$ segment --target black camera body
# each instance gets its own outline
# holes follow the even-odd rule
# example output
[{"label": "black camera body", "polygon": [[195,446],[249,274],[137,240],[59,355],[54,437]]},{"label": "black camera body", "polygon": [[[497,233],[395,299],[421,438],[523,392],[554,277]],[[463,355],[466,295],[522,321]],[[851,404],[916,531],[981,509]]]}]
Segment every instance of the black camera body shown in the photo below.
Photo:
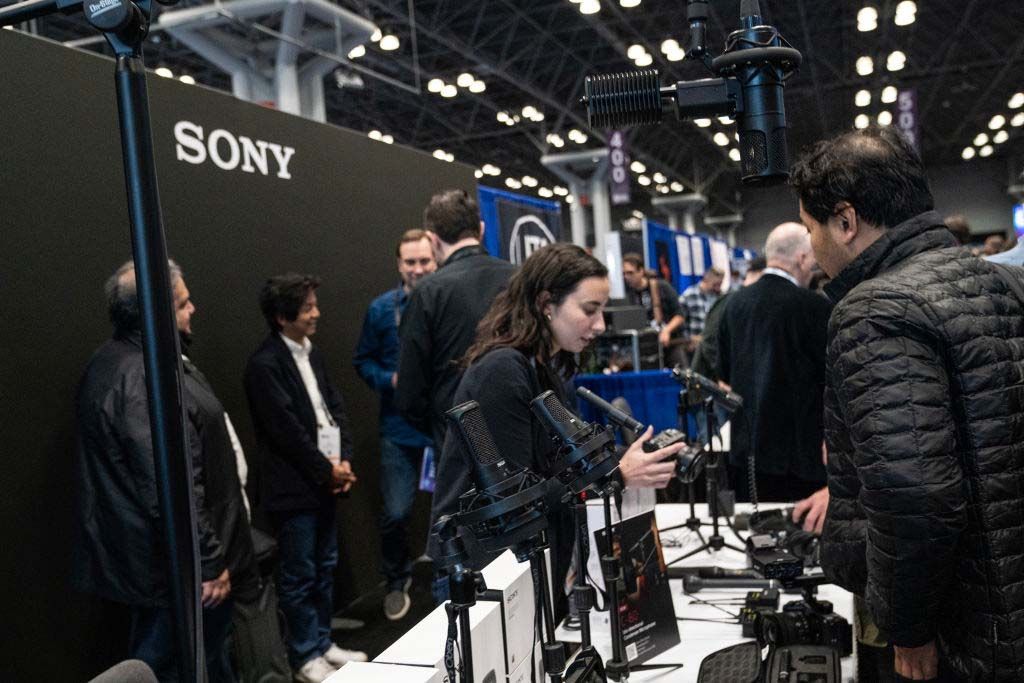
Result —
[{"label": "black camera body", "polygon": [[834,648],[844,657],[852,654],[852,626],[845,618],[834,613],[832,604],[827,601],[821,601],[811,598],[784,604],[782,611],[770,613],[762,612],[757,615],[754,629],[758,642],[763,646],[782,647],[792,645],[820,645]]},{"label": "black camera body", "polygon": [[755,534],[748,537],[746,543],[749,566],[766,579],[775,579],[786,582],[799,576],[803,573],[804,565],[803,561],[781,548],[777,539],[769,534]]}]

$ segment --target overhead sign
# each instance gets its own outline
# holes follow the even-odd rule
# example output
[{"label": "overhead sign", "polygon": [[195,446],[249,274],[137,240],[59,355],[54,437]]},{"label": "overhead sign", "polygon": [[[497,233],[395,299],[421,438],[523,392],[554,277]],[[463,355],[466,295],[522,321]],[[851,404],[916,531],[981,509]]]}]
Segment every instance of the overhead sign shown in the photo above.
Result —
[{"label": "overhead sign", "polygon": [[914,149],[919,151],[919,122],[916,89],[907,89],[898,91],[897,104],[896,125],[898,129],[905,137]]},{"label": "overhead sign", "polygon": [[499,199],[497,203],[501,238],[500,242],[501,252],[499,256],[508,260],[515,265],[520,265],[537,249],[557,241],[560,236],[561,218],[559,213]]},{"label": "overhead sign", "polygon": [[628,167],[629,163],[625,137],[620,130],[612,131],[608,144],[610,164],[610,174],[609,178],[611,201],[612,205],[630,204],[630,180]]}]

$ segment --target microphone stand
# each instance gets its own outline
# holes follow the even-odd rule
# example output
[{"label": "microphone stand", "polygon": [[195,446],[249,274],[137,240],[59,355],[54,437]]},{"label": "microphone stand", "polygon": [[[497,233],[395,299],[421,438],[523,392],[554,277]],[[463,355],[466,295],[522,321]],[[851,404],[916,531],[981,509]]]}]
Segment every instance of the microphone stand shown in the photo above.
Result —
[{"label": "microphone stand", "polygon": [[575,520],[574,527],[577,565],[572,597],[580,621],[581,643],[581,650],[565,674],[565,683],[585,683],[596,680],[605,681],[607,677],[601,657],[591,643],[590,613],[595,603],[595,589],[586,580],[586,557],[587,540],[586,493],[582,492],[575,499],[573,509]]},{"label": "microphone stand", "polygon": [[449,622],[444,658],[444,664],[450,680],[454,683],[454,643],[457,638],[460,643],[460,656],[461,672],[459,680],[463,683],[473,683],[472,639],[469,609],[476,604],[477,581],[477,573],[467,567],[468,553],[458,528],[458,516],[444,515],[434,526],[433,533],[437,538],[442,557],[438,559],[440,566],[448,568],[449,600],[446,606]]},{"label": "microphone stand", "polygon": [[77,0],[29,0],[0,8],[0,25],[16,24],[58,12],[68,15],[82,10],[87,21],[101,32],[115,54],[115,81],[132,242],[141,319],[144,360],[157,494],[164,536],[169,603],[173,620],[172,641],[178,656],[178,673],[183,680],[207,681],[199,603],[198,549],[193,511],[191,465],[187,457],[182,414],[182,373],[177,329],[174,320],[166,243],[158,192],[142,45],[148,33],[152,8],[152,0],[121,0],[99,3]]},{"label": "microphone stand", "polygon": [[[697,517],[695,509],[695,481],[699,473],[687,476],[684,481],[687,487],[689,511],[689,517],[684,523],[658,530],[661,532],[666,532],[684,528],[696,533],[701,543],[702,547],[708,545],[701,531],[701,527],[708,524]],[[689,427],[688,412],[689,402],[688,398],[690,393],[688,388],[684,387],[678,394],[677,403],[677,419],[681,428],[687,435],[687,441],[693,444],[694,440]]]}]

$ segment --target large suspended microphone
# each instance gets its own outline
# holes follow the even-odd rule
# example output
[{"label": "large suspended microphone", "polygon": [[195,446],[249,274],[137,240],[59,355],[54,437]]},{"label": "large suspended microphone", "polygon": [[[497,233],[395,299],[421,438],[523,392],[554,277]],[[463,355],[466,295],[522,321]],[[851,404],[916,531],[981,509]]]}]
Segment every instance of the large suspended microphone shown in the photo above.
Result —
[{"label": "large suspended microphone", "polygon": [[701,60],[716,78],[677,82],[673,85],[661,86],[657,69],[586,77],[584,99],[590,128],[614,128],[659,123],[665,111],[674,112],[678,119],[732,115],[736,119],[740,141],[742,180],[749,184],[768,184],[783,181],[788,177],[787,129],[783,93],[785,81],[800,65],[803,56],[783,39],[776,28],[763,24],[758,0],[741,0],[741,28],[728,36],[724,54],[711,59],[705,44],[708,0],[687,0],[691,36],[687,58]]},{"label": "large suspended microphone", "polygon": [[600,425],[587,423],[564,406],[554,393],[549,389],[531,401],[531,409],[547,431],[549,436],[558,448],[556,460],[548,469],[574,496],[600,483],[618,467],[613,433]]}]

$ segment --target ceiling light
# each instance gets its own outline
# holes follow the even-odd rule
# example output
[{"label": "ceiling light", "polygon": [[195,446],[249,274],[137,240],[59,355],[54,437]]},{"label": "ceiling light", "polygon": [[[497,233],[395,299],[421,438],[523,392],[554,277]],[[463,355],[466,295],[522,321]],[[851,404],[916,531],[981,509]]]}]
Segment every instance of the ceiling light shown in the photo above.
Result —
[{"label": "ceiling light", "polygon": [[486,84],[481,80],[474,80],[469,87],[469,91],[476,94],[484,92],[486,89]]},{"label": "ceiling light", "polygon": [[440,160],[446,160],[446,152],[441,149],[435,149],[432,154],[433,157]]},{"label": "ceiling light", "polygon": [[454,162],[455,158],[454,154],[452,153],[446,153],[444,160],[448,162]]},{"label": "ceiling light", "polygon": [[458,92],[456,86],[452,84],[445,84],[440,93],[442,97],[448,98],[452,98],[456,96]]},{"label": "ceiling light", "polygon": [[735,162],[739,162],[741,159],[740,151],[736,148],[732,148],[729,153],[729,157]]},{"label": "ceiling light", "polygon": [[378,130],[375,129],[368,132],[368,137],[378,141],[382,139],[382,133]]},{"label": "ceiling light", "polygon": [[646,49],[641,45],[635,44],[630,46],[627,50],[627,57],[632,60],[636,60],[644,54],[646,53]]},{"label": "ceiling light", "polygon": [[531,105],[526,105],[528,106],[523,107],[521,111],[523,117],[532,118],[537,112],[536,108]]},{"label": "ceiling light", "polygon": [[710,119],[706,118],[698,118],[694,119],[694,123],[699,127],[704,128],[709,127],[712,123]]},{"label": "ceiling light", "polygon": [[483,178],[484,175],[482,171],[478,169],[474,171],[474,174],[475,178],[479,179]]},{"label": "ceiling light", "polygon": [[565,198],[566,203],[570,204],[574,204],[575,199],[573,195],[567,195]]},{"label": "ceiling light", "polygon": [[519,181],[513,178],[506,178],[505,182],[506,186],[512,189],[519,189],[523,186]]},{"label": "ceiling light", "polygon": [[666,176],[660,172],[656,172],[651,176],[655,183],[663,184],[667,182]]},{"label": "ceiling light", "polygon": [[394,140],[393,136],[389,134],[385,134],[381,136],[380,140],[386,144],[393,144]]},{"label": "ceiling light", "polygon": [[156,75],[166,78],[173,78],[173,72],[169,68],[165,67],[158,67],[155,71]]},{"label": "ceiling light", "polygon": [[347,55],[349,59],[357,59],[363,57],[366,53],[366,49],[364,45],[358,45],[349,51]]},{"label": "ceiling light", "polygon": [[684,187],[681,183],[677,181],[673,181],[670,186],[671,190],[678,193],[683,191]]},{"label": "ceiling light", "polygon": [[898,71],[904,68],[906,61],[906,55],[901,51],[898,50],[894,51],[888,56],[886,66],[887,70],[892,71]]},{"label": "ceiling light", "polygon": [[643,173],[646,171],[646,167],[640,160],[634,160],[630,166],[630,170],[636,173]]},{"label": "ceiling light", "polygon": [[864,76],[871,74],[874,69],[872,57],[866,56],[862,56],[856,60],[856,70],[859,75]]},{"label": "ceiling light", "polygon": [[444,81],[439,78],[433,78],[428,81],[427,88],[429,92],[436,93],[440,93],[445,86]]},{"label": "ceiling light", "polygon": [[974,138],[973,143],[974,145],[979,147],[984,145],[989,142],[989,136],[985,133],[980,133]]},{"label": "ceiling light", "polygon": [[680,51],[680,47],[678,42],[674,39],[669,38],[663,41],[660,47],[662,53],[667,54]]},{"label": "ceiling light", "polygon": [[635,64],[640,67],[645,67],[651,65],[653,62],[653,57],[649,53],[645,53],[635,60]]},{"label": "ceiling light", "polygon": [[1012,118],[1010,122],[1013,127],[1019,127],[1024,124],[1024,112],[1022,112],[1017,114]]},{"label": "ceiling light", "polygon": [[474,82],[476,80],[472,74],[464,72],[458,75],[456,82],[456,86],[464,88],[469,88]]},{"label": "ceiling light", "polygon": [[902,0],[896,7],[894,22],[898,26],[904,26],[912,24],[916,19],[916,14],[917,8],[916,3],[911,0]]},{"label": "ceiling light", "polygon": [[541,122],[545,120],[545,116],[543,112],[537,111],[534,116],[530,117],[532,121],[537,122]]},{"label": "ceiling light", "polygon": [[380,50],[389,51],[397,50],[400,46],[400,42],[397,36],[389,34],[382,37],[379,43]]},{"label": "ceiling light", "polygon": [[537,191],[540,196],[546,198],[550,198],[553,196],[553,192],[549,188],[545,187],[540,187]]},{"label": "ceiling light", "polygon": [[641,4],[641,0],[619,0],[620,5],[625,8],[631,8],[639,6]]},{"label": "ceiling light", "polygon": [[485,174],[492,176],[497,176],[501,174],[500,168],[495,166],[491,164],[485,164],[482,169]]},{"label": "ceiling light", "polygon": [[645,175],[640,175],[637,179],[638,183],[643,186],[648,186],[652,183],[651,178]]},{"label": "ceiling light", "polygon": [[890,104],[896,101],[898,94],[897,87],[889,85],[883,88],[881,95],[881,101],[886,104]]},{"label": "ceiling light", "polygon": [[497,121],[504,123],[510,120],[510,118],[507,113],[508,112],[502,111],[498,111],[496,115]]},{"label": "ceiling light", "polygon": [[635,218],[639,219],[643,219],[646,215],[641,211],[637,210],[633,210],[631,215]]},{"label": "ceiling light", "polygon": [[668,186],[664,185],[660,185],[656,188],[659,193],[666,194],[670,192],[670,190]]},{"label": "ceiling light", "polygon": [[877,119],[878,124],[882,126],[887,126],[891,125],[893,117],[891,111],[883,111],[878,114]]},{"label": "ceiling light", "polygon": [[554,186],[553,191],[556,195],[563,196],[568,195],[568,189],[562,186]]},{"label": "ceiling light", "polygon": [[537,179],[531,176],[524,176],[521,181],[525,186],[530,187],[535,187],[539,184]]},{"label": "ceiling light", "polygon": [[1014,94],[1008,102],[1008,107],[1012,109],[1017,109],[1024,105],[1024,92],[1019,92]]},{"label": "ceiling light", "polygon": [[862,129],[867,128],[870,122],[869,117],[865,114],[860,114],[855,118],[855,122],[854,124],[857,129]]},{"label": "ceiling light", "polygon": [[871,31],[877,29],[878,12],[874,7],[866,6],[859,11],[857,15],[858,31],[865,32]]},{"label": "ceiling light", "polygon": [[715,143],[721,146],[725,146],[729,145],[729,139],[726,134],[721,132],[716,132],[713,138]]},{"label": "ceiling light", "polygon": [[871,94],[867,89],[862,89],[857,92],[855,96],[855,105],[858,107],[866,107],[870,105],[871,101]]},{"label": "ceiling light", "polygon": [[1004,130],[999,130],[993,137],[992,141],[996,144],[1002,144],[1007,140],[1009,136],[1008,132]]},{"label": "ceiling light", "polygon": [[1006,120],[1004,116],[1000,114],[996,114],[998,115],[993,116],[988,125],[990,130],[999,130],[1005,126]]},{"label": "ceiling light", "polygon": [[599,13],[601,7],[599,0],[583,0],[580,4],[579,9],[582,14],[587,15]]},{"label": "ceiling light", "polygon": [[982,157],[987,157],[992,155],[994,148],[990,145],[986,145],[979,150],[979,155]]},{"label": "ceiling light", "polygon": [[375,43],[380,41],[383,35],[380,29],[377,27],[371,35],[370,40]]},{"label": "ceiling light", "polygon": [[717,119],[721,125],[730,125],[734,123],[734,119],[728,116],[718,116]]},{"label": "ceiling light", "polygon": [[666,59],[671,62],[678,62],[684,60],[687,54],[682,50],[673,52],[666,54]]},{"label": "ceiling light", "polygon": [[183,83],[190,85],[195,85],[196,83],[195,79],[190,75],[184,74],[178,78]]},{"label": "ceiling light", "polygon": [[966,147],[962,152],[962,158],[965,160],[969,160],[975,157],[976,152],[973,147]]}]

